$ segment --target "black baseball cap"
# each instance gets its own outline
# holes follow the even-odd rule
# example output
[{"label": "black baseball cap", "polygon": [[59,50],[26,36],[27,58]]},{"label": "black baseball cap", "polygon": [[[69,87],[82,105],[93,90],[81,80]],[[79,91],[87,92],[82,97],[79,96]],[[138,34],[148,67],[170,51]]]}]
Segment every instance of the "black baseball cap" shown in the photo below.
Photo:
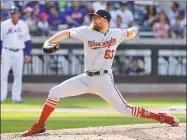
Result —
[{"label": "black baseball cap", "polygon": [[109,23],[111,19],[111,14],[106,10],[98,10],[93,13],[89,13],[90,16],[97,15],[95,16],[99,16],[108,20]]},{"label": "black baseball cap", "polygon": [[13,6],[14,7],[11,7],[10,11],[11,15],[13,13],[19,13],[19,9],[18,8]]}]

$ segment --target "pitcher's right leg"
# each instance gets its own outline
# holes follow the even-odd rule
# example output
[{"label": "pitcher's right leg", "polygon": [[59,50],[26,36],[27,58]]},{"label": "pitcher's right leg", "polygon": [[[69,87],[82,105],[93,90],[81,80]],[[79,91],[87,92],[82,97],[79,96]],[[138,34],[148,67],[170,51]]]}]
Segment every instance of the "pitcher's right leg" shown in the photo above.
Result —
[{"label": "pitcher's right leg", "polygon": [[136,106],[128,104],[124,99],[119,91],[115,85],[112,76],[107,75],[109,76],[105,76],[104,75],[102,79],[98,79],[98,83],[96,80],[95,83],[95,87],[97,90],[99,95],[109,103],[118,111],[126,115],[142,118],[150,119],[158,121],[162,123],[166,123],[171,125],[173,126],[177,126],[179,125],[179,121],[174,117],[167,114],[161,113],[157,113],[150,111],[147,110],[141,107]]},{"label": "pitcher's right leg", "polygon": [[61,97],[62,98],[72,96],[74,96],[82,94],[88,92],[88,83],[86,78],[83,73],[82,75],[77,76],[65,81],[58,85],[52,88],[49,93],[48,97],[45,103],[41,114],[38,121],[27,131],[22,134],[21,136],[29,136],[37,134],[40,134],[45,132],[45,128],[44,127],[47,120],[50,115],[55,109],[57,104]]}]

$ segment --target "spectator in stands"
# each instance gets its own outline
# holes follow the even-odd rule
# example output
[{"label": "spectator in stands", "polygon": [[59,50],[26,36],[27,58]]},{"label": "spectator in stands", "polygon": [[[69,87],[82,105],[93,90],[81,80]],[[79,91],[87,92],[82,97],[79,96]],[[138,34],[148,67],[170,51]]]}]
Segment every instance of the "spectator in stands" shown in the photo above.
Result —
[{"label": "spectator in stands", "polygon": [[29,20],[27,19],[31,20],[32,18],[31,19],[32,16],[31,15],[33,11],[33,8],[29,7],[27,7],[23,10],[23,14],[24,14],[22,18],[24,19],[22,20]]},{"label": "spectator in stands", "polygon": [[175,22],[176,23],[172,24],[171,29],[171,37],[174,38],[183,38],[184,32],[184,27],[183,29],[180,23],[181,21],[180,22],[180,17],[178,17],[180,16],[176,17]]},{"label": "spectator in stands", "polygon": [[180,9],[179,3],[175,2],[172,2],[171,9],[169,12],[169,13],[168,17],[170,21],[174,19],[178,16],[179,12],[179,7]]},{"label": "spectator in stands", "polygon": [[128,27],[130,27],[134,25],[134,17],[131,11],[129,10],[128,9],[128,3],[126,2],[120,2],[120,9],[116,11],[116,15],[118,15],[122,17],[123,24],[124,24]]},{"label": "spectator in stands", "polygon": [[186,25],[186,20],[185,9],[180,9],[179,12],[179,16],[178,16],[180,20],[180,25],[183,29]]},{"label": "spectator in stands", "polygon": [[[94,13],[93,3],[91,2],[86,2],[87,4],[85,7],[87,12],[85,13]],[[89,25],[90,24],[92,19],[90,15],[90,17],[85,19],[88,20],[84,22]]]},{"label": "spectator in stands", "polygon": [[52,7],[50,10],[50,14],[48,20],[50,26],[52,30],[57,30],[59,25],[63,24],[65,22],[65,18],[63,18],[63,17],[60,13],[57,7]]},{"label": "spectator in stands", "polygon": [[[160,18],[160,12],[161,8],[152,1],[147,2],[143,1],[120,1],[108,1],[104,0],[97,2],[88,1],[80,2],[76,1],[72,2],[65,0],[60,0],[55,2],[49,1],[34,1],[30,2],[22,1],[17,1],[13,2],[7,1],[1,1],[1,21],[5,20],[9,17],[9,13],[3,12],[8,10],[13,5],[17,5],[22,12],[22,16],[21,17],[25,20],[29,27],[32,36],[36,33],[33,33],[36,29],[40,20],[40,14],[45,12],[48,16],[48,21],[49,25],[48,26],[55,30],[63,28],[67,28],[67,26],[73,27],[81,25],[86,25],[90,24],[91,20],[88,15],[88,13],[92,13],[98,9],[107,9],[111,13],[112,17],[110,24],[110,28],[116,27],[125,28],[130,27],[135,24],[139,26],[142,31],[150,31],[154,30],[158,37],[168,37],[169,24],[173,27],[172,34],[176,32],[179,33],[180,31],[178,24],[180,18],[180,26],[186,30],[186,19],[185,10],[180,8],[179,3],[175,2],[172,2],[171,11],[168,13],[167,7],[165,11],[168,15],[169,19],[167,23],[161,14]],[[134,10],[134,17],[130,9]],[[28,9],[32,7],[32,12]],[[131,8],[130,8],[129,4],[131,4]],[[173,37],[176,35],[172,35]]]},{"label": "spectator in stands", "polygon": [[51,11],[52,6],[53,7],[56,7],[55,3],[51,1],[45,1],[44,5],[40,5],[40,13],[43,12],[47,14],[48,15],[50,15]]},{"label": "spectator in stands", "polygon": [[135,58],[132,58],[130,66],[125,70],[125,73],[130,76],[145,75],[151,74],[143,68],[141,68],[139,62],[140,61],[137,57],[133,57]]},{"label": "spectator in stands", "polygon": [[128,8],[132,13],[134,16],[134,12],[135,8],[134,10],[135,4],[135,2],[133,1],[128,1]]},{"label": "spectator in stands", "polygon": [[122,29],[127,28],[127,25],[123,23],[122,19],[120,15],[117,15],[117,17],[115,21],[115,23],[112,27],[111,25],[111,28],[121,28]]},{"label": "spectator in stands", "polygon": [[184,31],[184,35],[182,36],[186,37],[186,13],[185,9],[181,9],[179,12],[180,24]]},{"label": "spectator in stands", "polygon": [[[113,2],[109,1],[108,3],[107,1],[107,8],[106,9],[110,12],[112,19],[111,17],[110,26],[112,28],[116,27],[116,22],[117,18],[116,11],[113,10]],[[122,20],[122,19],[121,18],[121,20]]]},{"label": "spectator in stands", "polygon": [[58,5],[60,12],[64,12],[67,7],[67,1],[69,0],[59,0],[58,3]]},{"label": "spectator in stands", "polygon": [[33,19],[34,20],[38,22],[40,19],[40,15],[41,11],[40,10],[40,6],[38,2],[37,1],[33,1],[35,2],[32,2],[33,7],[32,5],[33,9],[32,17]]},{"label": "spectator in stands", "polygon": [[88,21],[89,21],[89,18],[87,14],[85,9],[80,8],[80,5],[78,1],[74,1],[73,0],[72,5],[66,12],[66,17],[65,17],[69,26],[72,27],[79,26]]},{"label": "spectator in stands", "polygon": [[47,19],[48,19],[48,15],[45,13],[41,13],[40,16],[40,20],[37,25],[38,29],[38,35],[43,36],[48,36],[49,34],[49,30],[50,32],[49,27],[49,25]]},{"label": "spectator in stands", "polygon": [[34,35],[34,31],[35,32],[37,28],[36,27],[37,22],[36,21],[32,19],[31,12],[32,14],[33,10],[31,7],[26,7],[28,8],[25,8],[23,12],[24,14],[22,18],[26,23],[27,24],[31,35]]},{"label": "spectator in stands", "polygon": [[180,9],[179,12],[179,13],[178,15],[175,19],[171,20],[171,37],[176,38],[183,38],[184,36],[184,31],[186,24],[186,20],[185,11],[184,9]]},{"label": "spectator in stands", "polygon": [[6,20],[9,19],[9,14],[5,12],[6,13],[1,14],[1,22]]},{"label": "spectator in stands", "polygon": [[106,1],[104,0],[100,0],[102,1],[94,2],[93,5],[94,11],[98,10],[99,9],[106,9],[107,5],[106,6]]},{"label": "spectator in stands", "polygon": [[94,13],[95,11],[93,7],[93,3],[91,2],[87,2],[87,5],[85,7],[87,11],[87,13]]},{"label": "spectator in stands", "polygon": [[161,12],[160,13],[159,17],[158,22],[156,22],[153,26],[153,30],[155,33],[157,38],[158,37],[163,38],[167,38],[169,35],[169,28],[168,19],[165,13],[163,11]]},{"label": "spectator in stands", "polygon": [[9,19],[10,16],[9,11],[13,5],[14,7],[15,5],[13,1],[2,1],[0,2],[1,4],[1,19],[3,16],[3,18],[7,16],[7,14]]},{"label": "spectator in stands", "polygon": [[150,2],[146,1],[141,1],[137,0],[139,1],[134,1],[135,7],[134,5],[135,10],[141,13],[142,14],[146,14],[146,6],[153,5],[152,3],[154,2],[148,1]]},{"label": "spectator in stands", "polygon": [[36,2],[37,3],[39,2],[35,1],[30,1],[32,2],[28,2],[25,4],[25,8],[28,7],[32,7],[32,9]]},{"label": "spectator in stands", "polygon": [[147,12],[146,13],[144,21],[145,19],[145,25],[147,30],[152,30],[153,25],[157,17],[156,7],[153,5],[148,5],[146,8]]}]

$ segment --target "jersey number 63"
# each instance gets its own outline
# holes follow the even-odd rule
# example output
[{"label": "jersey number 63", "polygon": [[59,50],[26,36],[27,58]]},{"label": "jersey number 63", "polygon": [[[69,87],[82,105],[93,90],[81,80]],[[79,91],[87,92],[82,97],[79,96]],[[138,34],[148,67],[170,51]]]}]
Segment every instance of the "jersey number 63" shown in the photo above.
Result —
[{"label": "jersey number 63", "polygon": [[112,59],[114,55],[114,51],[116,50],[106,50],[105,53],[104,58],[107,59]]}]

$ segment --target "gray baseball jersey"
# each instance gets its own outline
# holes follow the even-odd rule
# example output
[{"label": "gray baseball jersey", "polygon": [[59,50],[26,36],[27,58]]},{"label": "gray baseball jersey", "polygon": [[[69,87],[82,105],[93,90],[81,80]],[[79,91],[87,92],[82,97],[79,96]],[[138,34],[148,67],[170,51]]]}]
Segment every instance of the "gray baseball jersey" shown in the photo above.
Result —
[{"label": "gray baseball jersey", "polygon": [[76,38],[81,40],[84,42],[84,46],[85,64],[85,71],[96,71],[100,70],[111,69],[114,56],[116,52],[117,46],[126,38],[127,34],[127,30],[125,29],[117,29],[119,28],[113,29],[109,29],[107,33],[105,34],[92,29],[88,26],[81,26],[81,27],[69,29],[70,33],[70,35],[72,38]]}]

